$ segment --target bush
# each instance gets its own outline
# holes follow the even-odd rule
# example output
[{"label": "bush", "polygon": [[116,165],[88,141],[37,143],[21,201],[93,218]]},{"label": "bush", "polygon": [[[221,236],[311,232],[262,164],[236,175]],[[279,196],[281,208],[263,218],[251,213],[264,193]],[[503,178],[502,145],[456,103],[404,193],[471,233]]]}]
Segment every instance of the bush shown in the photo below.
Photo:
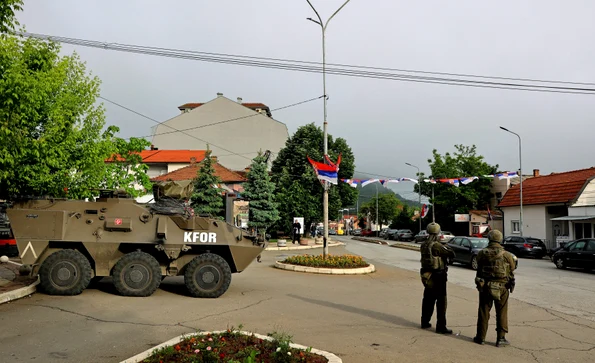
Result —
[{"label": "bush", "polygon": [[281,262],[284,263],[303,266],[325,268],[357,268],[368,267],[369,265],[361,256],[353,255],[328,255],[325,260],[322,255],[300,255],[298,256],[290,256]]}]

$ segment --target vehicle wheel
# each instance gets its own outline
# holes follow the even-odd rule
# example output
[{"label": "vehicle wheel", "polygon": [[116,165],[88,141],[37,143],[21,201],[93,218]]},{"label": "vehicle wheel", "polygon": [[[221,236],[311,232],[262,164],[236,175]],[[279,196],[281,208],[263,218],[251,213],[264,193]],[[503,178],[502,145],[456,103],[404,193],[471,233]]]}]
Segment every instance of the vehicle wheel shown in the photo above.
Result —
[{"label": "vehicle wheel", "polygon": [[42,264],[39,271],[41,289],[48,294],[53,295],[79,295],[89,285],[92,274],[92,268],[88,259],[79,251],[70,249],[66,249],[52,253]]},{"label": "vehicle wheel", "polygon": [[210,253],[204,253],[196,257],[187,264],[185,268],[184,279],[186,286],[191,295],[195,297],[216,298],[224,294],[227,290],[231,282],[231,270],[227,262],[221,256]]},{"label": "vehicle wheel", "polygon": [[471,267],[473,270],[477,270],[478,267],[477,256],[473,256],[471,260]]},{"label": "vehicle wheel", "polygon": [[124,296],[129,296],[144,297],[152,295],[157,289],[161,282],[161,269],[158,261],[151,255],[147,253],[138,251],[125,254],[116,264],[112,270],[113,285],[119,293]]},{"label": "vehicle wheel", "polygon": [[562,258],[557,258],[554,262],[557,268],[560,269],[566,269],[566,267]]}]

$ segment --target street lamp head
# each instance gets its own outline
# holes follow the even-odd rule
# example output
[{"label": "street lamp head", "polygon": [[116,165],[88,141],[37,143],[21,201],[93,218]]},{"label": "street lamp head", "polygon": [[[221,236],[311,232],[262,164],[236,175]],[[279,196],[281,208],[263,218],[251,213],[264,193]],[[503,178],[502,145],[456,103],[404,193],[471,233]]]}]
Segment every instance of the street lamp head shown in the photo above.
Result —
[{"label": "street lamp head", "polygon": [[504,130],[505,131],[510,131],[508,129],[501,126],[500,125],[500,129]]},{"label": "street lamp head", "polygon": [[307,20],[311,21],[317,24],[322,25],[319,21],[315,20],[312,18],[308,17]]}]

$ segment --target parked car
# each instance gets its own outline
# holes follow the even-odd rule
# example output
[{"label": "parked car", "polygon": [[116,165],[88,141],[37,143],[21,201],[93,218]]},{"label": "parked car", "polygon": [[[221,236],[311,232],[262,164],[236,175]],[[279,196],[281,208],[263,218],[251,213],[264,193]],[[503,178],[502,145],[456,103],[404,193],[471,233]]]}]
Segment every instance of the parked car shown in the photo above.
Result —
[{"label": "parked car", "polygon": [[567,242],[560,242],[558,247],[555,247],[548,250],[547,254],[551,259],[555,253],[556,252],[562,249],[567,245],[568,245],[573,242],[576,242],[574,241],[569,241]]},{"label": "parked car", "polygon": [[353,231],[353,235],[356,236],[361,236],[362,230],[358,228],[359,229],[354,229]]},{"label": "parked car", "polygon": [[337,231],[334,229],[329,229],[328,234],[331,235],[337,235]]},{"label": "parked car", "polygon": [[416,243],[421,243],[427,240],[427,239],[429,235],[427,231],[426,230],[422,230],[416,235],[415,235],[414,239]]},{"label": "parked car", "polygon": [[384,237],[384,239],[393,240],[395,240],[395,234],[400,230],[396,229],[388,229]]},{"label": "parked car", "polygon": [[587,238],[570,242],[564,247],[553,254],[552,259],[558,269],[575,268],[581,268],[589,270],[595,269],[595,239],[591,238]]},{"label": "parked car", "polygon": [[447,244],[449,246],[455,251],[455,258],[449,258],[448,263],[451,264],[456,262],[470,266],[473,270],[477,270],[477,255],[479,251],[488,246],[489,241],[487,238],[471,237],[464,237],[456,236],[448,241]]},{"label": "parked car", "polygon": [[447,231],[442,231],[441,234],[440,239],[441,241],[445,241],[447,242],[451,240],[451,239],[455,237],[451,232]]},{"label": "parked car", "polygon": [[371,236],[375,236],[375,233],[377,232],[370,230],[372,229],[366,229],[361,231],[361,236],[365,236],[369,237]]},{"label": "parked car", "polygon": [[407,229],[402,229],[400,230],[399,230],[394,234],[395,240],[400,241],[407,241],[409,242],[414,240],[414,235],[411,230]]},{"label": "parked car", "polygon": [[547,255],[547,248],[544,242],[539,239],[525,236],[509,236],[503,239],[502,245],[504,249],[514,254],[519,257],[529,257],[542,258]]},{"label": "parked car", "polygon": [[384,228],[380,230],[379,236],[380,238],[384,238],[385,237],[387,232],[390,229],[388,228]]}]

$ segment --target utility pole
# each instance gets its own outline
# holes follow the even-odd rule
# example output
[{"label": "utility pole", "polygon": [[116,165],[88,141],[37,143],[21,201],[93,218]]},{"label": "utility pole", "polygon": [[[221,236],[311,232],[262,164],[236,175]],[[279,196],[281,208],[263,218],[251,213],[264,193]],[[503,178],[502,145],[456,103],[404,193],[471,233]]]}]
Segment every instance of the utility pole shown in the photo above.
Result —
[{"label": "utility pole", "polygon": [[379,230],[378,225],[378,186],[377,181],[376,186],[376,224],[375,222],[377,231],[376,232],[376,236],[378,237]]},{"label": "utility pole", "polygon": [[523,180],[522,167],[522,158],[521,139],[520,135],[505,128],[501,126],[500,125],[500,129],[501,129],[517,136],[519,140],[519,161],[520,165],[519,176],[520,183],[519,181],[520,187],[520,212],[519,229],[520,235],[522,238],[523,234],[523,188],[522,184]]},{"label": "utility pole", "polygon": [[434,184],[432,184],[432,220],[434,224],[435,222],[435,209],[434,192]]},{"label": "utility pole", "polygon": [[[320,16],[309,0],[306,0],[317,16],[318,17],[318,21],[311,18],[306,19],[320,25],[322,32],[322,41],[323,85],[324,107],[323,135],[324,141],[324,154],[328,156],[327,116],[327,99],[328,99],[326,91],[326,71],[325,38],[325,32],[329,22],[350,0],[348,0],[337,10],[333,13],[324,25]],[[325,260],[328,253],[328,190],[330,186],[328,181],[324,181],[323,207],[324,223],[324,236],[323,257]]]},{"label": "utility pole", "polygon": [[420,171],[419,167],[416,166],[409,163],[404,163],[407,165],[416,168],[418,172],[417,171],[418,179],[418,203],[420,207],[419,222],[419,231],[420,233],[422,229],[421,225],[422,227],[421,200],[421,186]]}]

